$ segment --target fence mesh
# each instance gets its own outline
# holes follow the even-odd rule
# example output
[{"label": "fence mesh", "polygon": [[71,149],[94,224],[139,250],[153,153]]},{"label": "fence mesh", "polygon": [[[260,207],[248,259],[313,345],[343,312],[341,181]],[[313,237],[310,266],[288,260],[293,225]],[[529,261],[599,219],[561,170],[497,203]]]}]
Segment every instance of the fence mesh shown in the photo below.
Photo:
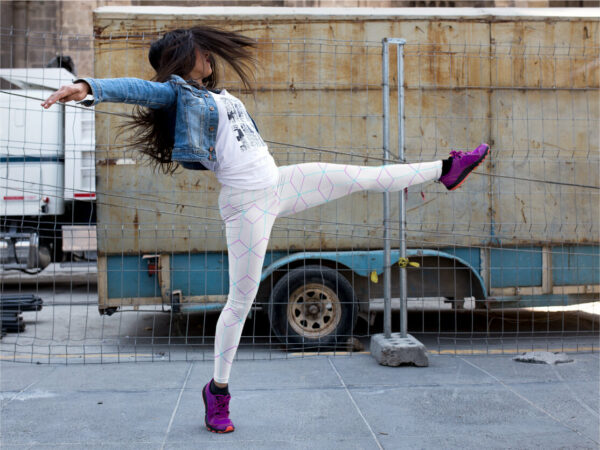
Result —
[{"label": "fence mesh", "polygon": [[[94,47],[95,77],[153,77],[145,56],[155,33],[96,36],[43,35],[24,30],[1,29],[3,46],[25,59],[24,67],[2,67],[0,172],[2,325],[6,332],[0,342],[2,360],[73,363],[172,360],[213,360],[215,324],[227,297],[228,273],[224,228],[216,204],[220,186],[212,173],[178,169],[174,176],[154,172],[118,128],[133,111],[132,105],[105,103],[87,109],[72,102],[43,111],[39,103],[59,86],[71,82],[77,70],[63,61],[62,70],[26,60],[28,53],[42,49],[44,63],[57,53],[83,59]],[[408,332],[423,341],[431,353],[514,353],[534,349],[597,351],[599,286],[598,207],[599,142],[598,47],[434,43],[404,45],[404,153],[408,162],[440,160],[451,150],[471,149],[484,141],[491,144],[491,155],[458,191],[449,192],[438,182],[409,189],[407,205],[408,258],[419,267],[408,266]],[[274,222],[258,294],[246,323],[236,359],[271,359],[368,351],[369,337],[383,330],[384,227],[382,193],[363,191]],[[245,103],[279,166],[318,161],[375,166],[397,161],[398,150],[392,144],[390,161],[383,157],[382,43],[368,41],[259,39],[256,54],[257,63],[254,89],[248,92],[224,65],[222,86]],[[399,193],[392,194],[389,228],[392,250],[392,331],[399,330]],[[391,125],[398,122],[396,48],[390,48]],[[315,273],[331,282],[301,282]],[[391,126],[390,142],[397,142],[398,126]],[[346,280],[352,288],[350,294],[339,288]]]}]

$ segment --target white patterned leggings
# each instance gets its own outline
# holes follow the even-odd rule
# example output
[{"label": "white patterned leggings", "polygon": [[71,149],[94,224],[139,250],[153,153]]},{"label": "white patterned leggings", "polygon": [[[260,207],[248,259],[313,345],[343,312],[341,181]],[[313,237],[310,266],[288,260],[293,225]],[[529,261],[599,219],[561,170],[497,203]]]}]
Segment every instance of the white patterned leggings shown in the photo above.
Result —
[{"label": "white patterned leggings", "polygon": [[232,364],[237,350],[245,320],[253,302],[259,286],[263,263],[271,230],[276,217],[290,215],[358,191],[370,190],[381,192],[400,191],[406,187],[437,179],[441,176],[442,161],[424,163],[392,165],[369,167],[324,163],[309,163],[279,167],[279,179],[277,185],[263,189],[253,190],[244,190],[223,186],[219,195],[219,208],[226,227],[229,269],[229,290],[228,299],[218,319],[215,333],[214,368],[214,381],[221,383],[228,383]]}]

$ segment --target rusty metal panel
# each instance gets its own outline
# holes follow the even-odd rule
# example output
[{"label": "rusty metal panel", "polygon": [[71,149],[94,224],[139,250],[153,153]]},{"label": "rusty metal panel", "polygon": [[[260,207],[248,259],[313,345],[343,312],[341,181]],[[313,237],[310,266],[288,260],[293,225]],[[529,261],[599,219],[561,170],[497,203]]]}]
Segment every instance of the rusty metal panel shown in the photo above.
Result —
[{"label": "rusty metal panel", "polygon": [[499,90],[493,92],[492,103],[496,116],[492,124],[495,145],[498,151],[494,153],[494,174],[507,175],[522,179],[502,178],[493,178],[492,191],[492,206],[496,232],[515,242],[541,242],[555,244],[570,242],[597,242],[599,234],[598,221],[598,196],[595,191],[577,186],[598,186],[598,166],[592,162],[598,157],[598,90],[585,89],[564,91],[532,90]]},{"label": "rusty metal panel", "polygon": [[117,164],[112,166],[103,165],[102,193],[98,192],[98,250],[103,253],[145,253],[220,250],[221,244],[218,239],[206,239],[206,233],[221,235],[221,221],[216,205],[219,185],[213,173],[189,171],[180,169],[176,176],[163,175],[154,172],[146,166],[138,164]]},{"label": "rusty metal panel", "polygon": [[[458,90],[441,88],[437,90],[408,88],[405,97],[406,125],[405,153],[408,161],[441,159],[446,157],[449,149],[469,149],[490,138],[490,122],[488,117],[489,101],[489,94],[487,90],[480,89]],[[407,212],[409,245],[437,245],[441,242],[451,242],[456,245],[478,245],[488,239],[484,232],[490,221],[489,216],[487,176],[472,176],[469,180],[469,189],[461,189],[450,193],[440,184],[432,183],[409,189]],[[485,164],[477,170],[483,173],[489,172],[489,164]],[[424,200],[419,192],[424,192]]]},{"label": "rusty metal panel", "polygon": [[[491,141],[494,152],[490,162],[477,170],[484,174],[525,173],[532,178],[559,179],[566,172],[550,160],[536,166],[541,157],[559,158],[577,152],[598,152],[598,139],[590,127],[598,117],[597,95],[598,79],[598,18],[541,18],[478,16],[462,17],[390,16],[288,16],[203,16],[196,10],[188,15],[161,15],[96,11],[95,77],[133,76],[148,79],[153,75],[146,58],[149,43],[163,30],[203,23],[241,32],[258,39],[255,93],[245,93],[225,67],[225,87],[244,101],[280,165],[316,161],[377,165],[382,153],[381,38],[393,36],[407,39],[405,63],[406,113],[405,138],[407,161],[442,159],[450,149],[469,149],[482,141]],[[122,117],[97,113],[99,250],[103,253],[225,250],[225,243],[220,226],[216,200],[218,184],[211,173],[182,171],[175,177],[152,173],[139,164],[116,164],[136,157],[122,150],[128,134],[115,134]],[[512,235],[517,243],[526,232],[529,239],[574,241],[580,238],[597,240],[592,194],[585,210],[577,210],[577,216],[591,226],[569,228],[573,195],[566,187],[558,191],[529,182],[524,193],[515,191],[515,181],[478,175],[469,180],[470,188],[447,195],[438,183],[423,186],[424,201],[418,189],[408,195],[409,241],[414,245],[436,245],[452,233],[452,245],[478,245],[495,232]],[[369,249],[381,247],[382,215],[381,195],[363,192],[276,222],[270,249]],[[591,180],[597,173],[583,162],[572,165],[573,178]],[[131,106],[102,104],[97,109],[126,114]],[[392,66],[392,105],[395,105],[395,70]],[[392,217],[397,216],[397,202],[392,198]],[[555,234],[545,234],[559,223],[563,224]],[[396,129],[392,126],[390,140],[396,143]],[[397,123],[394,107],[390,123]]]},{"label": "rusty metal panel", "polygon": [[522,20],[492,23],[490,31],[491,43],[497,47],[492,70],[492,82],[494,87],[569,88],[599,88],[599,65],[594,61],[597,57],[599,38],[599,22],[596,18],[591,20],[549,21],[542,22]]}]

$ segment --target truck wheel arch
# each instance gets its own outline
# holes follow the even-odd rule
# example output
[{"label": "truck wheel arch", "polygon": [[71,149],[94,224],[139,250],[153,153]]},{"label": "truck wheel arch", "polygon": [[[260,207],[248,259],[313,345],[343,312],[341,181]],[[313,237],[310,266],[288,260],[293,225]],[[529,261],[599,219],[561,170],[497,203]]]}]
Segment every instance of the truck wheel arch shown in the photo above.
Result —
[{"label": "truck wheel arch", "polygon": [[[420,268],[408,267],[408,297],[451,297],[458,298],[473,297],[480,302],[488,297],[484,281],[477,269],[467,261],[455,255],[442,251],[426,249],[421,250],[407,249],[408,260],[419,263]],[[373,271],[380,276],[383,272],[383,250],[367,251],[349,251],[332,252],[300,252],[291,254],[274,262],[263,270],[259,291],[257,298],[267,300],[276,282],[290,270],[303,265],[321,265],[337,270],[353,285],[358,303],[363,307],[369,303],[365,293],[372,298],[377,298],[379,289],[383,290],[383,282],[373,283],[368,278]],[[398,278],[399,265],[396,263],[392,265],[392,295]],[[399,251],[392,250],[392,261],[398,261]],[[426,278],[431,281],[425,287],[420,285]],[[431,280],[437,280],[437,284],[433,284]]]}]

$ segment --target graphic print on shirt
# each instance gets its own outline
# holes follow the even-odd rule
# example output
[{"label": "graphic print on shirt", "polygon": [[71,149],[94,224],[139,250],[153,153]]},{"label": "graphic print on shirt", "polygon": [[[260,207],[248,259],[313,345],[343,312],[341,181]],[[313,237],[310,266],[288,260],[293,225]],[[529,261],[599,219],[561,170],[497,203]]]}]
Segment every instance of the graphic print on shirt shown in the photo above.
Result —
[{"label": "graphic print on shirt", "polygon": [[262,147],[266,145],[256,130],[249,116],[242,103],[237,99],[230,96],[222,96],[222,101],[227,112],[227,116],[232,127],[235,136],[240,146],[240,150],[244,152],[249,149],[254,149]]}]

